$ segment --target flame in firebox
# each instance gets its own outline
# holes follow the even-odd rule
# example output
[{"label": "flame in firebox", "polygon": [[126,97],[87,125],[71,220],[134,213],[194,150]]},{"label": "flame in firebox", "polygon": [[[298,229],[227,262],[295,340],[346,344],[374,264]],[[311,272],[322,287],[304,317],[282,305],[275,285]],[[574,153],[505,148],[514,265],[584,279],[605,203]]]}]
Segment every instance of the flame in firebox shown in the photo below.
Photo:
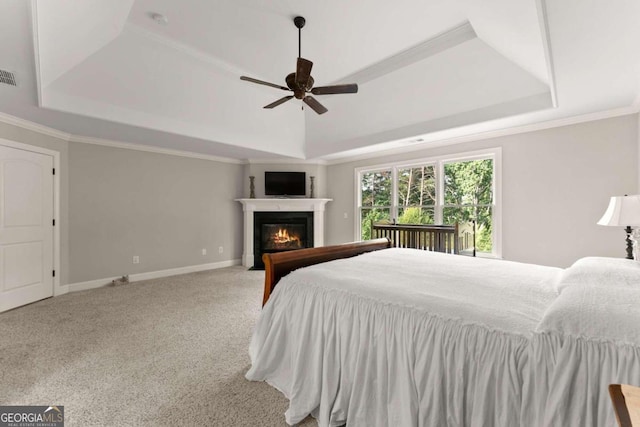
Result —
[{"label": "flame in firebox", "polygon": [[277,233],[273,234],[273,239],[274,243],[279,244],[286,244],[296,242],[300,244],[300,237],[294,234],[289,234],[288,229],[279,228]]}]

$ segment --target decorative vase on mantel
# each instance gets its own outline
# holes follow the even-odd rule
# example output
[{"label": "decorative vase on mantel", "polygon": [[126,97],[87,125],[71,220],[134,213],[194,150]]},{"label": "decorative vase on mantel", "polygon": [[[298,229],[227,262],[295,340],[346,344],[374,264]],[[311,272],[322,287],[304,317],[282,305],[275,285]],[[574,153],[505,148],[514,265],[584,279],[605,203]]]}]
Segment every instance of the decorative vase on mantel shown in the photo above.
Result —
[{"label": "decorative vase on mantel", "polygon": [[314,198],[314,182],[315,178],[314,176],[310,176],[310,198]]},{"label": "decorative vase on mantel", "polygon": [[254,179],[255,181],[255,176],[251,176],[249,177],[250,181],[250,193],[249,198],[256,198],[255,191],[255,184]]}]

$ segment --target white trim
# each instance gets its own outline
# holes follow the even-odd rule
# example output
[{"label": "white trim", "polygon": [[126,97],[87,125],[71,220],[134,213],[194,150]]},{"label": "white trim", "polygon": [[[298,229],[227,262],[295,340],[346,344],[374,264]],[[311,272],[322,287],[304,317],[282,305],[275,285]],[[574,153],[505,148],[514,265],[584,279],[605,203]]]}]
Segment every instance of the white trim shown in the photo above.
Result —
[{"label": "white trim", "polygon": [[640,113],[640,93],[633,106],[564,118],[491,131],[481,132],[452,138],[430,141],[424,143],[356,155],[346,155],[342,157],[331,155],[315,159],[293,159],[289,158],[277,159],[248,159],[242,160],[178,150],[162,148],[138,144],[113,141],[102,139],[72,135],[37,123],[0,112],[0,122],[1,122],[46,135],[66,141],[99,145],[191,158],[235,164],[268,163],[317,164],[331,166],[345,163],[419,151],[427,149],[512,135],[525,133],[599,120]]},{"label": "white trim", "polygon": [[162,148],[139,144],[107,140],[98,138],[71,136],[68,142],[72,142],[97,145],[147,152],[183,157],[199,159],[218,162],[237,164],[246,164],[246,162],[241,160],[218,156],[203,154],[192,152],[172,149]]},{"label": "white trim", "polygon": [[42,85],[41,74],[40,53],[39,34],[38,27],[37,0],[31,0],[30,4],[31,24],[33,48],[36,82],[37,102],[39,107],[42,107]]},{"label": "white trim", "polygon": [[239,164],[248,164],[243,160],[179,150],[164,148],[132,143],[122,142],[90,137],[78,136],[60,131],[23,119],[0,112],[0,122],[8,124],[63,140],[68,142],[72,142],[99,145],[117,148],[183,157],[226,163]]},{"label": "white trim", "polygon": [[497,151],[501,151],[501,147],[493,147],[495,148],[490,148],[446,155],[433,156],[415,159],[410,159],[367,166],[355,167],[356,173],[364,171],[374,171],[388,169],[395,167],[403,168],[408,167],[421,166],[426,163],[434,163],[444,161],[448,162],[453,161],[461,161],[468,160],[484,156],[489,156],[493,154]]},{"label": "white trim", "polygon": [[343,158],[338,155],[329,155],[321,157],[326,161],[328,166],[382,157],[386,157],[390,155],[411,153],[438,147],[458,144],[468,142],[472,142],[501,137],[572,125],[587,122],[600,120],[634,114],[637,114],[640,110],[640,101],[637,105],[575,116],[568,117],[513,127],[489,131],[474,133],[467,135],[431,141],[426,140],[428,135],[424,137],[426,142],[418,144],[413,144],[407,147],[402,147],[360,154],[352,155],[345,155]]},{"label": "white trim", "polygon": [[437,169],[436,174],[436,204],[434,207],[434,222],[437,224],[443,224],[445,197],[444,172],[444,168],[445,162],[450,159],[443,159],[436,161],[434,169],[438,168]]},{"label": "white trim", "polygon": [[502,211],[503,204],[502,193],[502,148],[498,147],[494,153],[493,161],[494,167],[494,203],[492,215],[493,219],[493,250],[492,254],[498,258],[503,258],[503,234]]},{"label": "white trim", "polygon": [[423,60],[436,54],[452,48],[477,37],[476,33],[469,21],[465,22],[432,37],[416,45],[346,76],[332,83],[337,84],[349,83],[355,81],[359,84],[363,84],[370,81],[417,62]]},{"label": "white trim", "polygon": [[[233,259],[233,260],[189,266],[149,272],[132,274],[129,277],[130,282],[134,282],[172,276],[190,273],[223,268],[242,264],[240,259]],[[74,283],[67,285],[69,292],[73,292],[93,289],[109,285],[121,276]]]},{"label": "white trim", "polygon": [[327,161],[323,159],[309,159],[287,158],[266,158],[260,159],[250,158],[246,160],[246,164],[300,164],[323,165],[327,165]]},{"label": "white trim", "polygon": [[404,154],[439,147],[531,132],[599,120],[640,113],[640,93],[632,106],[552,120],[491,131],[474,133],[467,135],[431,141],[407,146],[361,154],[351,155],[329,155],[314,159],[292,159],[288,157],[280,159],[239,159],[217,156],[131,143],[113,141],[97,138],[79,136],[68,133],[8,114],[0,112],[0,122],[43,134],[66,141],[99,145],[198,159],[235,164],[263,163],[268,164],[286,163],[299,164],[316,164],[329,166],[362,160],[377,158],[397,154]]},{"label": "white trim", "polygon": [[71,136],[71,134],[64,132],[30,121],[10,115],[0,112],[0,122],[12,125],[28,130],[40,133],[45,135],[64,140],[64,141],[68,141]]},{"label": "white trim", "polygon": [[538,15],[539,26],[540,30],[547,69],[548,84],[552,100],[552,104],[554,108],[558,108],[557,95],[557,90],[555,80],[551,42],[549,31],[548,16],[545,0],[536,0],[536,4]]},{"label": "white trim", "polygon": [[61,246],[60,227],[61,223],[60,204],[60,153],[57,151],[6,139],[0,137],[0,145],[6,146],[12,148],[47,155],[53,157],[53,163],[56,173],[53,177],[53,214],[57,224],[53,228],[53,268],[57,274],[53,278],[53,284],[52,295],[56,296],[67,292],[66,287],[60,284],[61,272]]}]

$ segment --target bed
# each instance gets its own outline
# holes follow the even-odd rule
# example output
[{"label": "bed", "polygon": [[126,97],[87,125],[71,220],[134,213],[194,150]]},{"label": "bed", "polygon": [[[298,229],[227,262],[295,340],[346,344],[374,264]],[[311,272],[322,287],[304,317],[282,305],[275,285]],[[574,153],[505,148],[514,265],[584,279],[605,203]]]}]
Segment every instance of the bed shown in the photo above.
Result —
[{"label": "bed", "polygon": [[284,419],[293,426],[311,413],[321,426],[573,426],[616,425],[606,386],[611,383],[640,384],[640,264],[630,260],[585,257],[566,269],[389,247],[384,240],[291,252],[266,256],[265,306],[253,334],[249,350],[252,366],[245,376],[250,380],[267,382],[282,392],[291,402]]}]

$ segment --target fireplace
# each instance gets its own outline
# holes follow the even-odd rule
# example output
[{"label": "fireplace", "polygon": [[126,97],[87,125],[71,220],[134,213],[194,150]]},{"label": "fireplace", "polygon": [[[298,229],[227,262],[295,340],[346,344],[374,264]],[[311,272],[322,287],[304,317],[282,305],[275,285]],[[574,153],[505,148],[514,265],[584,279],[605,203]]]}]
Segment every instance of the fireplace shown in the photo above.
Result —
[{"label": "fireplace", "polygon": [[256,269],[264,269],[264,264],[261,257],[265,253],[271,253],[313,247],[313,223],[314,221],[313,212],[254,212],[254,263],[253,267]]},{"label": "fireplace", "polygon": [[[312,217],[312,221],[311,226],[307,225],[307,233],[308,235],[306,245],[315,247],[324,245],[324,217],[325,205],[333,199],[313,198],[309,199],[295,198],[288,199],[278,198],[259,199],[255,198],[248,198],[244,199],[235,199],[243,205],[244,228],[243,241],[242,266],[253,267],[254,263],[255,245],[256,241],[255,236],[254,218],[256,213],[271,213],[275,214],[290,213],[305,213]],[[261,260],[261,251],[257,257]]]}]

